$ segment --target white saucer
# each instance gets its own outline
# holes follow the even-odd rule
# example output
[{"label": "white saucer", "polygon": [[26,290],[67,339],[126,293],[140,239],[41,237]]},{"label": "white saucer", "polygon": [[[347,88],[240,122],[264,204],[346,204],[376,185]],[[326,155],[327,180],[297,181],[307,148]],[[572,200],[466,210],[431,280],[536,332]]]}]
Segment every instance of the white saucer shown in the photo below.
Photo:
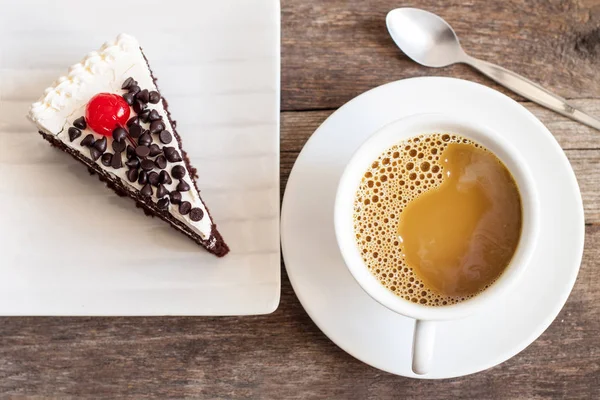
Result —
[{"label": "white saucer", "polygon": [[[282,249],[289,278],[300,301],[317,326],[338,346],[361,361],[385,371],[402,376],[435,379],[461,376],[485,370],[514,356],[534,341],[552,322],[564,304],[574,284],[582,257],[584,236],[584,218],[582,200],[574,173],[563,151],[545,126],[521,105],[504,95],[479,84],[450,78],[429,77],[403,80],[380,86],[357,97],[332,114],[312,136],[299,156],[290,175],[283,202],[281,224]],[[517,148],[528,163],[535,180],[540,198],[541,233],[532,262],[521,280],[504,302],[463,320],[440,323],[438,327],[432,369],[426,376],[417,376],[411,370],[411,349],[414,320],[398,315],[379,304],[364,293],[346,268],[338,249],[333,228],[333,204],[339,178],[347,161],[362,142],[381,127],[397,119],[414,114],[437,112],[465,117],[502,133]]]}]

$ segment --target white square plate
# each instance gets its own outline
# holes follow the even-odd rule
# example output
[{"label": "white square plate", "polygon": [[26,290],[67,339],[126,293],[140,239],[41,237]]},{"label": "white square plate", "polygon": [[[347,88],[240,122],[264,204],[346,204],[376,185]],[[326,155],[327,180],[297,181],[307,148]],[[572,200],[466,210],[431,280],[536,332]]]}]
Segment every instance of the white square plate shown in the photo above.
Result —
[{"label": "white square plate", "polygon": [[[0,315],[241,315],[270,313],[278,307],[280,289],[279,214],[279,122],[280,12],[277,0],[137,1],[105,0],[101,3],[75,0],[52,2],[0,0],[0,125]],[[170,108],[185,148],[199,173],[198,186],[232,253],[219,260],[159,219],[145,217],[130,199],[117,197],[76,161],[49,146],[25,118],[28,108],[55,79],[67,72],[68,67],[123,31],[138,37]]]}]

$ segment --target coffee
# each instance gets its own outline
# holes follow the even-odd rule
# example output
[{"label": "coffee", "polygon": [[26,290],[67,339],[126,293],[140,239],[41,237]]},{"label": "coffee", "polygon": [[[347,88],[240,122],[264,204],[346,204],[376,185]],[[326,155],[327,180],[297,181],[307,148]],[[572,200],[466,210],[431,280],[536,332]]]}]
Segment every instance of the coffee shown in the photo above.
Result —
[{"label": "coffee", "polygon": [[477,143],[455,134],[429,134],[411,138],[389,148],[365,172],[355,199],[354,216],[354,227],[357,243],[365,263],[382,284],[399,296],[413,302],[431,306],[438,306],[454,304],[475,296],[494,282],[509,264],[520,239],[522,220],[521,200],[515,181],[505,166],[493,153]]}]

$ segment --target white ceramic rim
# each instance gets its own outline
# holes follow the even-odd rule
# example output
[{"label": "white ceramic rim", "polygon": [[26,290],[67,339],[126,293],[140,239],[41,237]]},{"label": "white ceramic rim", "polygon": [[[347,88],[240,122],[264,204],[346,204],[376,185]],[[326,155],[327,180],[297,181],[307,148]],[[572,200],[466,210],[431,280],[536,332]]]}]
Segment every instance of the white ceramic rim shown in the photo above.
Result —
[{"label": "white ceramic rim", "polygon": [[[500,298],[509,291],[525,270],[531,258],[537,241],[539,222],[539,201],[531,173],[517,149],[504,139],[502,135],[486,126],[453,116],[437,113],[426,113],[405,117],[388,124],[368,138],[356,151],[347,165],[341,177],[335,199],[334,220],[337,242],[346,265],[354,278],[365,292],[378,302],[393,311],[411,318],[422,320],[448,320],[466,317]],[[492,151],[507,167],[513,176],[521,194],[523,214],[523,221],[520,241],[516,251],[509,265],[499,278],[488,288],[471,299],[453,305],[433,307],[410,302],[398,296],[380,284],[363,262],[354,234],[353,221],[354,198],[362,178],[369,165],[383,152],[393,145],[408,138],[429,133],[454,133],[471,139]]]}]

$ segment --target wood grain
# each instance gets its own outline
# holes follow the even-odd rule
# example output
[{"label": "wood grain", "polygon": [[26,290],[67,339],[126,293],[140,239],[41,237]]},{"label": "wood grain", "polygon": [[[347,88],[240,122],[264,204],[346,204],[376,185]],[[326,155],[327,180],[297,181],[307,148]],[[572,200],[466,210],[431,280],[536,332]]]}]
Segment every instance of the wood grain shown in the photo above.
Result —
[{"label": "wood grain", "polygon": [[450,23],[458,35],[465,50],[473,56],[497,63],[529,78],[567,98],[597,98],[600,88],[600,8],[595,0],[511,0],[503,1],[473,0],[423,0],[413,4],[389,0],[363,1],[330,0],[326,1],[311,0],[307,1],[284,1],[282,5],[282,91],[282,109],[287,110],[335,108],[362,92],[378,85],[403,78],[428,75],[452,76],[484,83],[515,97],[470,68],[462,65],[439,69],[421,67],[407,58],[396,48],[385,27],[385,16],[389,10],[404,6],[416,6],[437,13]]},{"label": "wood grain", "polygon": [[[362,364],[335,346],[315,326],[300,305],[283,270],[281,305],[273,315],[237,318],[0,318],[0,396],[28,396],[90,398],[181,398],[186,397],[236,399],[428,399],[457,398],[498,399],[600,399],[600,280],[598,276],[600,243],[600,133],[529,103],[523,103],[550,128],[573,164],[582,191],[586,214],[586,247],[578,280],[563,310],[545,333],[523,352],[499,366],[471,376],[443,381],[420,381],[393,376]],[[284,0],[282,5],[283,31],[282,108],[288,112],[282,112],[281,165],[282,192],[298,152],[319,124],[337,107],[366,89],[403,77],[438,74],[466,78],[498,88],[463,65],[437,71],[419,67],[400,55],[388,38],[383,23],[386,11],[403,4],[390,0],[354,1]],[[600,3],[596,0],[512,0],[503,2],[423,0],[418,5],[438,13],[454,25],[467,50],[474,55],[511,68],[574,100],[576,104],[600,116]]]}]

